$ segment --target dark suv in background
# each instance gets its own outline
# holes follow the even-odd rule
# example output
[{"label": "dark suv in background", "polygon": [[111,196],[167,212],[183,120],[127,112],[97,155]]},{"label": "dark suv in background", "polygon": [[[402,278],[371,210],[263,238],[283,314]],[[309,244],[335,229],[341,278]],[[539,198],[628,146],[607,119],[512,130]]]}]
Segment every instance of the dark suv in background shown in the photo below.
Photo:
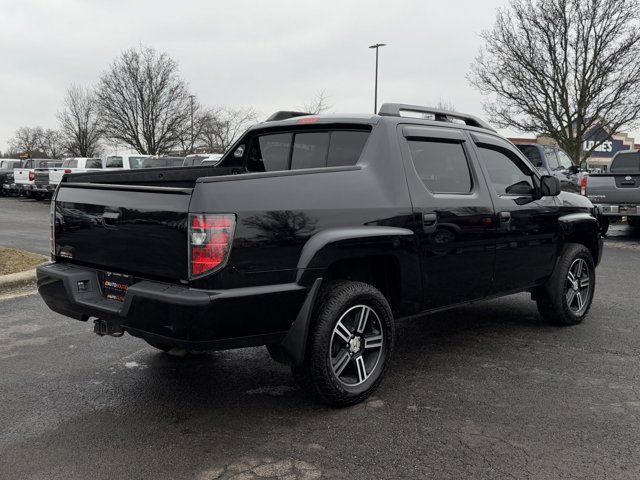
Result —
[{"label": "dark suv in background", "polygon": [[557,147],[549,145],[531,144],[517,144],[516,147],[526,156],[542,175],[551,175],[557,178],[560,182],[562,191],[580,193],[580,180],[579,175],[581,168],[575,165],[567,154],[561,149]]}]

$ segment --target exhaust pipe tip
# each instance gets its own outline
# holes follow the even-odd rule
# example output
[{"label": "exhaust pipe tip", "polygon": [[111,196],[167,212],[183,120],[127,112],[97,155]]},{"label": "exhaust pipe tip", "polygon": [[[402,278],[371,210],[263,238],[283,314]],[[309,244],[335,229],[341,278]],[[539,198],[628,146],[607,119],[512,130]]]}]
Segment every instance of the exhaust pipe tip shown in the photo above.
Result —
[{"label": "exhaust pipe tip", "polygon": [[122,337],[125,333],[121,326],[111,321],[106,320],[98,318],[94,320],[94,333],[100,336],[105,336]]}]

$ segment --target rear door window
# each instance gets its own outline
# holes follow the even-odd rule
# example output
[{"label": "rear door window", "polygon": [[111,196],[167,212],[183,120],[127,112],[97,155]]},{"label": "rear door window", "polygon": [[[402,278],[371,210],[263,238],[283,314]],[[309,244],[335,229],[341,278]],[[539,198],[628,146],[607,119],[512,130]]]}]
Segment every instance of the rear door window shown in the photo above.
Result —
[{"label": "rear door window", "polygon": [[424,139],[414,139],[408,141],[412,161],[419,178],[427,189],[433,193],[444,193],[465,194],[470,192],[472,187],[471,176],[465,152],[461,142],[440,140]]}]

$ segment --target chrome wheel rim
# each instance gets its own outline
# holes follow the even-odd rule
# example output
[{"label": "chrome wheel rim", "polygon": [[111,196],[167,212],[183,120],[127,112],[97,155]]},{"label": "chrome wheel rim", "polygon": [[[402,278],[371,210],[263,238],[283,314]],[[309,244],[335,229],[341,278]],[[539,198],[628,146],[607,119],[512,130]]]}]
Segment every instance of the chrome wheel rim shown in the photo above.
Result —
[{"label": "chrome wheel rim", "polygon": [[329,362],[335,378],[342,384],[349,387],[353,387],[363,384],[375,373],[382,356],[384,341],[384,334],[382,328],[382,324],[378,315],[372,308],[366,305],[357,305],[348,309],[340,318],[334,327],[330,341]]},{"label": "chrome wheel rim", "polygon": [[577,258],[572,263],[569,269],[567,277],[567,287],[565,297],[568,308],[576,315],[581,315],[587,310],[591,288],[591,278],[587,262],[581,258]]}]

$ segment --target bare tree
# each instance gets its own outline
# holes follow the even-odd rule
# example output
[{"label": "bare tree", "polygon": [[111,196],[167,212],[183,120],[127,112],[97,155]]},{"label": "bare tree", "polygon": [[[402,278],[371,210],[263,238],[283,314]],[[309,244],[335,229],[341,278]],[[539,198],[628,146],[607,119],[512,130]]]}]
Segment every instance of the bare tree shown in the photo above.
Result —
[{"label": "bare tree", "polygon": [[199,144],[202,140],[202,135],[207,121],[210,114],[210,111],[203,108],[199,102],[194,101],[193,106],[193,130],[191,127],[191,119],[184,127],[179,136],[178,146],[184,154],[193,153],[199,146]]},{"label": "bare tree", "polygon": [[441,110],[455,112],[456,108],[454,103],[448,100],[446,100],[441,97],[440,97],[437,102],[435,108]]},{"label": "bare tree", "polygon": [[596,140],[589,149],[582,151],[582,141],[597,122],[611,134],[636,125],[640,116],[640,49],[639,7],[637,0],[512,0],[507,8],[499,10],[495,24],[491,30],[483,32],[482,37],[486,43],[473,64],[469,79],[480,91],[493,97],[484,106],[492,121],[502,127],[543,134],[552,138],[578,163],[589,156],[604,140]]},{"label": "bare tree", "polygon": [[43,143],[45,136],[45,131],[41,126],[31,127],[25,127],[27,126],[18,128],[8,143],[11,151],[19,153],[21,155],[27,155],[31,156],[41,154],[43,155]]},{"label": "bare tree", "polygon": [[177,63],[165,53],[158,53],[155,49],[146,47],[124,51],[120,57],[113,62],[108,71],[102,75],[96,94],[105,135],[115,141],[119,141],[143,154],[161,154],[169,151],[178,145],[190,122],[190,105],[189,94],[186,83],[180,78]]},{"label": "bare tree", "polygon": [[241,108],[237,109],[227,108],[220,108],[218,109],[210,110],[204,114],[202,128],[200,134],[200,141],[203,147],[213,153],[224,153],[248,127],[256,121],[257,115],[256,111],[252,108]]},{"label": "bare tree", "polygon": [[60,125],[62,143],[68,154],[78,157],[92,157],[98,154],[101,135],[98,107],[94,93],[88,88],[76,85],[71,85],[66,92],[63,109],[57,114]]},{"label": "bare tree", "polygon": [[300,109],[304,112],[315,114],[320,114],[332,108],[334,105],[329,104],[327,95],[326,95],[324,90],[316,93],[313,97],[309,102],[304,104]]},{"label": "bare tree", "polygon": [[65,153],[67,153],[62,133],[60,131],[51,129],[45,130],[41,144],[41,148],[47,159],[48,158],[60,158]]}]

